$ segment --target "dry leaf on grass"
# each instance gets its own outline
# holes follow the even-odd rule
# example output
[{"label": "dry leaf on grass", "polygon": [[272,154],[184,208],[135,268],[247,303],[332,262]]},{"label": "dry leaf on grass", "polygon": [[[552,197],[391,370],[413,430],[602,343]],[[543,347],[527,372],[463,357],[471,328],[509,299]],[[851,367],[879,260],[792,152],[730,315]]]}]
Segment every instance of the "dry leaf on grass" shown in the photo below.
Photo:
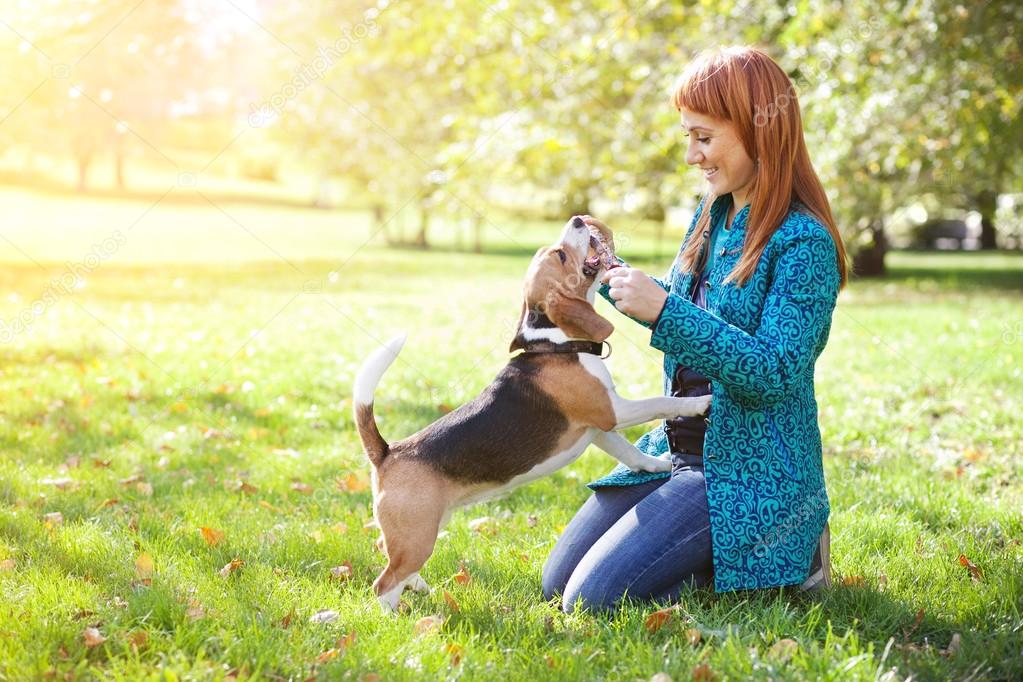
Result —
[{"label": "dry leaf on grass", "polygon": [[204,608],[200,602],[193,598],[189,600],[189,606],[186,612],[186,616],[191,620],[197,620],[205,617],[206,613]]},{"label": "dry leaf on grass", "polygon": [[246,481],[238,480],[234,485],[235,491],[241,492],[245,494],[253,494],[258,492],[258,488],[250,484]]},{"label": "dry leaf on grass", "polygon": [[16,569],[16,561],[13,559],[6,559],[0,562],[0,571],[8,571]]},{"label": "dry leaf on grass", "polygon": [[291,490],[295,491],[302,494],[310,495],[314,492],[314,488],[310,485],[302,482],[293,482],[291,485]]},{"label": "dry leaf on grass", "polygon": [[135,561],[136,575],[147,585],[151,584],[151,579],[155,570],[155,565],[151,556],[145,553],[138,555]]},{"label": "dry leaf on grass", "polygon": [[414,625],[413,631],[416,636],[423,636],[438,632],[441,628],[445,621],[444,617],[437,615],[432,616],[427,616],[420,619]]},{"label": "dry leaf on grass", "polygon": [[336,566],[330,569],[331,579],[340,581],[344,581],[350,578],[353,573],[353,567],[349,561],[345,561],[342,565]]},{"label": "dry leaf on grass", "polygon": [[245,563],[244,561],[236,558],[220,569],[219,573],[223,578],[227,578],[240,569]]},{"label": "dry leaf on grass", "polygon": [[496,524],[496,520],[492,517],[487,516],[483,517],[479,517],[470,521],[468,524],[469,529],[477,533],[481,534],[485,533],[491,535],[496,535],[497,531]]},{"label": "dry leaf on grass", "polygon": [[655,633],[658,631],[672,619],[674,613],[679,610],[677,606],[674,606],[656,611],[650,614],[645,620],[644,625],[648,632]]},{"label": "dry leaf on grass", "polygon": [[452,667],[457,667],[460,663],[464,654],[464,650],[462,646],[455,643],[449,643],[444,646],[444,650],[450,657]]},{"label": "dry leaf on grass", "polygon": [[40,484],[47,485],[51,485],[60,490],[65,490],[72,489],[77,487],[77,483],[74,479],[67,477],[63,477],[61,478],[48,478],[40,480]]},{"label": "dry leaf on grass", "polygon": [[338,490],[342,492],[351,492],[355,493],[365,491],[369,486],[369,480],[362,478],[353,473],[351,473],[346,476],[335,479],[335,484]]},{"label": "dry leaf on grass", "polygon": [[454,598],[446,589],[443,593],[443,597],[449,608],[454,612],[460,612],[460,606]]},{"label": "dry leaf on grass", "polygon": [[209,547],[213,547],[220,543],[225,537],[224,532],[210,527],[200,527],[200,532],[204,540]]},{"label": "dry leaf on grass", "polygon": [[694,628],[690,628],[685,631],[685,638],[688,643],[693,646],[697,645],[701,642],[702,638],[702,634],[699,629]]},{"label": "dry leaf on grass", "polygon": [[134,648],[142,648],[148,641],[149,636],[147,632],[141,630],[137,630],[130,633],[127,637],[129,644]]},{"label": "dry leaf on grass", "polygon": [[104,637],[96,627],[86,627],[83,634],[85,646],[88,648],[93,648],[102,644],[106,641],[106,637]]},{"label": "dry leaf on grass", "polygon": [[708,664],[704,663],[696,666],[692,669],[691,675],[694,682],[716,682],[718,677]]},{"label": "dry leaf on grass", "polygon": [[651,677],[650,682],[673,682],[671,676],[664,672],[660,672]]},{"label": "dry leaf on grass", "polygon": [[455,582],[461,585],[466,585],[470,583],[472,579],[464,563],[465,562],[459,562],[459,572],[453,576]]},{"label": "dry leaf on grass", "polygon": [[947,648],[940,650],[940,654],[949,657],[955,656],[959,651],[961,647],[961,638],[959,633],[954,633]]},{"label": "dry leaf on grass", "polygon": [[958,560],[961,565],[967,568],[973,580],[978,581],[982,580],[982,572],[980,568],[967,558],[964,554],[959,554]]}]

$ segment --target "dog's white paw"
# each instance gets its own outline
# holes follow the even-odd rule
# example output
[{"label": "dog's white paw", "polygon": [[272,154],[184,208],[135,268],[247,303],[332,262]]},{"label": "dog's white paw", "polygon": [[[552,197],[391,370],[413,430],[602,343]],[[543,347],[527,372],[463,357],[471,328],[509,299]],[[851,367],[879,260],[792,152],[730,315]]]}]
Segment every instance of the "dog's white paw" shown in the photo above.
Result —
[{"label": "dog's white paw", "polygon": [[421,576],[417,573],[408,579],[407,588],[415,592],[424,593],[429,593],[431,588]]},{"label": "dog's white paw", "polygon": [[681,401],[677,417],[687,417],[703,415],[707,413],[711,406],[711,394],[706,396],[679,398],[676,400]]},{"label": "dog's white paw", "polygon": [[643,458],[630,465],[630,469],[635,472],[642,472],[657,473],[670,472],[672,467],[670,460],[653,457],[644,455]]}]

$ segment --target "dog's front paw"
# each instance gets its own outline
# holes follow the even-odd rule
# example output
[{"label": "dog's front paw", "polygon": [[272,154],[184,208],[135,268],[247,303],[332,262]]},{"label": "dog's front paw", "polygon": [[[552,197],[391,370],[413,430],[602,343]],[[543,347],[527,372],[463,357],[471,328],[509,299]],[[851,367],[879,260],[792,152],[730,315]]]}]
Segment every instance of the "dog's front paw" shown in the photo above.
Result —
[{"label": "dog's front paw", "polygon": [[670,472],[672,467],[670,460],[653,457],[644,455],[643,458],[634,463],[630,468],[633,472],[640,472],[657,473]]},{"label": "dog's front paw", "polygon": [[679,398],[676,400],[683,401],[679,410],[678,417],[688,417],[706,415],[710,409],[711,405],[711,394],[703,396]]}]

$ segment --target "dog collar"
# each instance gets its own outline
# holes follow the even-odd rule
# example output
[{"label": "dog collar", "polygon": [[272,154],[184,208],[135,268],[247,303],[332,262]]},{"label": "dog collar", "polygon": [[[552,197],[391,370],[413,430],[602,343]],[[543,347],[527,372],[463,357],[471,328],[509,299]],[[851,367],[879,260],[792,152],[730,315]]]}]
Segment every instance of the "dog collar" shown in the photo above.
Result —
[{"label": "dog collar", "polygon": [[[562,353],[584,353],[591,354],[606,358],[611,354],[611,345],[608,341],[600,342],[578,340],[562,342],[554,342],[546,340],[527,341],[523,349],[523,354]],[[606,343],[607,347],[607,354],[603,355],[603,347]]]}]

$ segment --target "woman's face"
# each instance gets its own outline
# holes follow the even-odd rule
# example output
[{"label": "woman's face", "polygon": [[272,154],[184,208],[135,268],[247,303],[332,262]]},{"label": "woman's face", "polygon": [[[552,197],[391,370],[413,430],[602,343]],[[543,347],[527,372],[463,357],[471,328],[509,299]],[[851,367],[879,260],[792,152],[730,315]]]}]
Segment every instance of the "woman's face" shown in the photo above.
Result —
[{"label": "woman's face", "polygon": [[746,195],[755,176],[754,162],[747,154],[740,140],[735,126],[731,122],[682,109],[681,114],[682,127],[690,139],[685,159],[688,164],[700,167],[714,195],[719,196],[732,193],[735,206],[741,206],[748,202]]}]

